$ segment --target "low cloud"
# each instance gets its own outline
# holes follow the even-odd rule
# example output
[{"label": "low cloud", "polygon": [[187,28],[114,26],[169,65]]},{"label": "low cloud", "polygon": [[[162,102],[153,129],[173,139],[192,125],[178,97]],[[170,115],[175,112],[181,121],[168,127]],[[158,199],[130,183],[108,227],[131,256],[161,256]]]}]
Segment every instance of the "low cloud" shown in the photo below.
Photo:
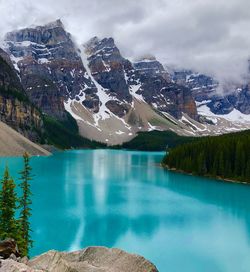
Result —
[{"label": "low cloud", "polygon": [[248,60],[250,53],[250,4],[249,0],[218,0],[214,1],[208,0],[178,0],[174,1],[166,0],[157,0],[153,1],[145,0],[74,0],[70,1],[66,0],[12,0],[8,1],[0,0],[1,19],[0,32],[1,36],[14,29],[26,27],[35,24],[43,24],[61,17],[68,31],[72,33],[78,42],[82,43],[96,35],[101,37],[110,36],[114,37],[124,56],[133,59],[140,55],[149,53],[153,54],[162,62],[168,65],[174,65],[181,68],[190,68],[214,76],[222,82],[232,81],[241,82],[246,76],[248,68]]}]

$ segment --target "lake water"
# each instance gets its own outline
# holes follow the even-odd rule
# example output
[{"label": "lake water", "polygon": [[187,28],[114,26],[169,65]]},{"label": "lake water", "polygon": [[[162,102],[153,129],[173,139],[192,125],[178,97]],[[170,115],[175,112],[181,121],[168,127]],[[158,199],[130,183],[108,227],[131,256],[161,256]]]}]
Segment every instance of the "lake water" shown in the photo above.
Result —
[{"label": "lake water", "polygon": [[[136,152],[104,150],[82,150],[78,151],[59,152],[49,157],[36,157],[32,158],[33,171],[36,176],[32,184],[33,198],[32,236],[35,242],[31,254],[36,255],[50,249],[65,250],[75,250],[92,245],[98,245],[121,248],[129,252],[141,254],[154,263],[161,272],[241,272],[250,271],[250,186],[225,183],[206,179],[168,172],[159,166],[163,153]],[[17,173],[22,167],[22,158],[0,158],[1,172],[7,162],[13,177],[17,178]]]}]

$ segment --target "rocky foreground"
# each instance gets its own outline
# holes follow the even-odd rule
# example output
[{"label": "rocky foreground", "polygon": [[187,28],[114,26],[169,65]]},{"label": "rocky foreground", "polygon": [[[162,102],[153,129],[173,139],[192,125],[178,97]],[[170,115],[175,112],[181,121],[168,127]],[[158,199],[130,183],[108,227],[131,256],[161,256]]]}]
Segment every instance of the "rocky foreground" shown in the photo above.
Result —
[{"label": "rocky foreground", "polygon": [[27,258],[17,259],[13,254],[10,259],[1,260],[0,272],[15,272],[19,271],[26,272],[107,272],[105,271],[114,272],[158,272],[157,268],[151,263],[141,256],[127,253],[119,249],[102,247],[89,247],[82,250],[69,253],[54,251],[50,251],[39,256],[29,261]]}]

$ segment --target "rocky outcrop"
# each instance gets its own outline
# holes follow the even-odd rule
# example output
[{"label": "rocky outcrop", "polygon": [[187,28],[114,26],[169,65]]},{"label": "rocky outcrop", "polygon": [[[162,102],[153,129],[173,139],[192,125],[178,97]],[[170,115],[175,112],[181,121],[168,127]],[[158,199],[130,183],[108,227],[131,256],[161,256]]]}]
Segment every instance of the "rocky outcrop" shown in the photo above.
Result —
[{"label": "rocky outcrop", "polygon": [[133,64],[134,68],[139,71],[142,74],[149,76],[149,77],[157,75],[161,75],[167,82],[171,82],[171,77],[169,73],[165,69],[161,63],[152,55],[144,55],[136,60]]},{"label": "rocky outcrop", "polygon": [[236,90],[235,92],[229,94],[226,98],[233,107],[241,112],[245,114],[250,114],[250,83],[244,86],[239,86]]},{"label": "rocky outcrop", "polygon": [[103,247],[90,247],[83,250],[70,253],[66,253],[55,251],[50,251],[35,258],[25,264],[12,260],[8,260],[2,261],[2,264],[0,268],[0,272],[6,271],[13,272],[19,271],[36,272],[81,272],[126,272],[130,271],[137,272],[158,272],[157,268],[151,263],[142,257],[138,255],[129,254],[119,249],[110,249]]},{"label": "rocky outcrop", "polygon": [[2,259],[6,259],[9,258],[13,253],[15,256],[19,256],[19,253],[18,248],[16,244],[15,240],[11,239],[6,239],[2,241],[0,241],[0,257],[4,258]]}]

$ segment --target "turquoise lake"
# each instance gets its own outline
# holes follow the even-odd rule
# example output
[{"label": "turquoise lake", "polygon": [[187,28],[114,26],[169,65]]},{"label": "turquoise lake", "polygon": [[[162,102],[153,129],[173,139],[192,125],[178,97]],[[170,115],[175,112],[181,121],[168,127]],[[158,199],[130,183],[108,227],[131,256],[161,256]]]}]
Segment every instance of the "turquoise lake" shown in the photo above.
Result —
[{"label": "turquoise lake", "polygon": [[[179,174],[170,172],[161,168],[159,164],[164,154],[160,153],[105,150],[80,150],[76,151],[59,152],[49,157],[33,157],[31,161],[35,177],[32,183],[33,198],[32,237],[35,242],[31,254],[34,256],[50,249],[65,250],[75,250],[92,245],[99,245],[111,247],[118,247],[132,253],[137,253],[152,261],[161,272],[244,272],[250,271],[250,186],[245,185],[233,184]],[[0,158],[1,172],[7,163],[13,177],[17,178],[17,173],[22,169],[22,158]]]}]

